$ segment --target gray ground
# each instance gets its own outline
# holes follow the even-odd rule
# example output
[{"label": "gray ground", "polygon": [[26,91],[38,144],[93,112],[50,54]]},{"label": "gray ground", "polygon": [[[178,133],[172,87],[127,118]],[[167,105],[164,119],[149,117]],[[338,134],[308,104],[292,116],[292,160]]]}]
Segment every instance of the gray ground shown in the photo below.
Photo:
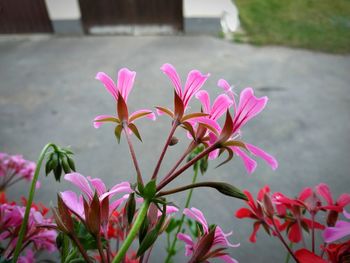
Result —
[{"label": "gray ground", "polygon": [[[333,55],[275,47],[258,48],[247,45],[239,45],[208,37],[101,37],[63,38],[40,36],[15,38],[5,37],[0,38],[0,150],[12,153],[22,153],[27,159],[36,160],[41,148],[49,141],[71,146],[75,153],[78,170],[85,175],[100,177],[110,186],[122,180],[134,179],[134,173],[125,141],[118,145],[114,138],[112,126],[107,125],[96,131],[92,126],[92,119],[99,114],[114,114],[115,107],[112,99],[99,82],[93,79],[97,71],[104,71],[115,77],[117,69],[125,66],[137,71],[136,84],[129,100],[130,107],[134,109],[162,105],[169,105],[172,101],[172,88],[167,78],[160,72],[159,67],[166,62],[174,64],[183,76],[193,67],[212,74],[205,86],[213,95],[217,93],[216,83],[219,78],[225,78],[240,90],[248,85],[254,87],[258,96],[267,95],[270,100],[263,113],[244,128],[244,139],[263,148],[278,158],[281,167],[273,173],[262,161],[253,175],[247,175],[239,159],[215,170],[213,162],[206,176],[200,180],[216,180],[227,181],[241,188],[247,188],[255,194],[260,187],[269,184],[273,191],[281,191],[292,196],[306,186],[313,186],[320,182],[328,183],[336,195],[349,191],[350,129],[350,57]],[[203,210],[209,222],[221,225],[225,231],[234,230],[232,241],[241,243],[241,247],[232,251],[232,255],[241,262],[283,262],[285,253],[276,240],[267,238],[264,232],[259,232],[257,245],[247,242],[252,226],[250,221],[234,219],[233,213],[244,203],[220,195],[212,190],[195,191],[192,205]],[[145,143],[134,142],[143,172],[146,177],[151,173],[170,126],[169,118],[163,117],[154,123],[145,120],[138,123]],[[59,184],[42,177],[42,186],[35,197],[48,203],[55,202],[56,192],[71,187],[65,183]],[[187,142],[179,130],[182,144],[172,148],[167,156],[161,171],[165,172]],[[163,242],[158,242],[150,262],[161,262],[165,255]],[[22,184],[10,190],[10,196],[16,198],[26,193],[27,185]],[[192,175],[189,171],[174,184],[179,185],[189,181]],[[175,202],[184,201],[184,195],[177,195],[172,197]],[[177,263],[186,260],[180,253]]]}]

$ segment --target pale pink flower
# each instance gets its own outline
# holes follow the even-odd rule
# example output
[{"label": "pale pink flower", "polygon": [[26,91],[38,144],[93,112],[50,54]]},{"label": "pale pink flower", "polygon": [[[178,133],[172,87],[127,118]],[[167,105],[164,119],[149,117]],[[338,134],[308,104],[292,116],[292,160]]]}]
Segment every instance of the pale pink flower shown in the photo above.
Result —
[{"label": "pale pink flower", "polygon": [[[201,251],[197,251],[203,247],[203,242],[207,242],[207,238],[210,233],[209,226],[203,214],[199,209],[193,207],[190,209],[184,208],[184,213],[187,217],[196,221],[201,225],[203,229],[203,233],[200,234],[197,241],[192,240],[191,236],[183,233],[179,233],[177,237],[186,244],[185,247],[185,256],[195,256],[197,260],[201,259],[205,259],[207,263],[210,258],[218,258],[228,263],[236,263],[238,262],[227,254],[224,250],[230,247],[238,247],[240,244],[232,244],[228,241],[228,237],[232,235],[232,232],[224,233],[220,227],[216,225],[214,236],[211,244],[209,249]],[[220,253],[215,253],[216,249],[220,249]]]}]

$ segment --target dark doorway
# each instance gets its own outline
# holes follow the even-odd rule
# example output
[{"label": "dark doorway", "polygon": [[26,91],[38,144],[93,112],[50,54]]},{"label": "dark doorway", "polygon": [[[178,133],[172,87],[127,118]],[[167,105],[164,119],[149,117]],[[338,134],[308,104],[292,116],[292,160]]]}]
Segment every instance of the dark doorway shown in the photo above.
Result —
[{"label": "dark doorway", "polygon": [[89,29],[94,26],[132,25],[158,25],[162,26],[164,25],[171,26],[175,31],[183,31],[182,0],[79,0],[83,25],[86,33],[89,33]]},{"label": "dark doorway", "polygon": [[52,26],[48,14],[45,2],[45,0],[0,0],[0,33],[6,34],[17,33],[49,33],[53,32]]}]

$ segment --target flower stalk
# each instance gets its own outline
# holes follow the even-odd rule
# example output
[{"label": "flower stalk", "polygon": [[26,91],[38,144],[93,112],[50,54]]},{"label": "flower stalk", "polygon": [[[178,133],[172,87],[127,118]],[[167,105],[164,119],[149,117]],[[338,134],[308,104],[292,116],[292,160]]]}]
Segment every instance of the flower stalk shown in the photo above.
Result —
[{"label": "flower stalk", "polygon": [[56,145],[52,143],[47,143],[44,147],[41,152],[38,159],[33,179],[30,188],[28,199],[27,201],[25,213],[22,224],[20,229],[18,238],[13,258],[13,262],[17,262],[19,255],[20,254],[23,241],[25,235],[31,207],[34,197],[36,188],[36,184],[38,179],[42,163],[48,150],[52,147],[56,151],[58,150]]},{"label": "flower stalk", "polygon": [[122,245],[117,254],[112,261],[112,263],[120,263],[124,258],[127,252],[138,232],[141,226],[144,219],[147,215],[147,212],[150,205],[150,201],[149,200],[145,200],[141,207],[133,225],[130,230],[128,235]]}]

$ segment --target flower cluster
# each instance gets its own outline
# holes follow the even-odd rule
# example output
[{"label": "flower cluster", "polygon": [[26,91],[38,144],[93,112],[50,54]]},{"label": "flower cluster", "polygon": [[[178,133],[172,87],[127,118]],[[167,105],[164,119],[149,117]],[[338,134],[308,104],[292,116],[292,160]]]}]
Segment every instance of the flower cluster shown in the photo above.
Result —
[{"label": "flower cluster", "polygon": [[[24,180],[30,181],[33,177],[36,165],[35,163],[24,159],[21,155],[9,155],[6,153],[0,152],[0,176],[1,180],[0,185],[0,191],[5,191],[6,189],[19,181]],[[39,184],[36,185],[39,187]]]},{"label": "flower cluster", "polygon": [[241,244],[231,244],[227,238],[232,235],[232,232],[228,233],[224,233],[222,229],[218,226],[214,225],[209,227],[209,226],[203,214],[199,209],[193,207],[190,209],[184,209],[184,214],[189,218],[194,220],[199,223],[201,227],[199,235],[197,240],[195,243],[192,239],[191,236],[180,232],[177,236],[179,240],[181,240],[186,244],[185,249],[185,256],[191,256],[190,262],[208,262],[208,260],[214,258],[218,258],[228,263],[237,263],[237,261],[228,255],[230,254],[224,251],[228,248],[238,247]]},{"label": "flower cluster", "polygon": [[[20,257],[18,262],[34,262],[35,253],[45,250],[51,252],[56,251],[56,240],[57,232],[51,228],[56,227],[53,223],[53,219],[48,216],[49,209],[42,204],[38,204],[33,204],[30,211],[26,234],[25,234],[21,250],[26,252],[25,256]],[[26,202],[26,199],[22,198],[22,205],[18,205],[14,202],[8,202],[4,193],[1,194],[0,213],[1,224],[0,227],[0,239],[1,245],[6,249],[2,252],[2,256],[6,259],[11,259],[17,242],[19,230],[23,221]]]},{"label": "flower cluster", "polygon": [[[252,234],[250,238],[250,242],[256,242],[256,235],[260,226],[263,226],[266,232],[279,238],[282,243],[287,244],[282,232],[286,232],[287,237],[291,243],[301,243],[304,248],[294,252],[287,245],[286,247],[293,257],[297,258],[301,262],[307,262],[305,258],[322,259],[316,255],[315,230],[323,231],[325,242],[330,243],[343,237],[350,234],[349,223],[342,221],[338,221],[338,215],[343,212],[346,217],[350,217],[343,208],[350,203],[350,194],[345,193],[341,195],[334,201],[329,187],[325,184],[321,183],[314,188],[308,187],[302,190],[296,198],[291,198],[280,192],[271,193],[269,186],[263,187],[259,192],[255,201],[250,192],[244,191],[248,198],[247,203],[249,207],[240,208],[236,213],[236,218],[249,218],[254,220],[254,225]],[[311,234],[311,249],[308,249],[304,238],[305,231]],[[317,216],[319,212],[325,212],[327,220],[323,223],[316,221]],[[334,249],[334,245],[329,245],[321,248],[331,254]],[[339,262],[332,260],[332,256],[328,256],[331,262]],[[348,242],[336,246],[346,246]]]}]

